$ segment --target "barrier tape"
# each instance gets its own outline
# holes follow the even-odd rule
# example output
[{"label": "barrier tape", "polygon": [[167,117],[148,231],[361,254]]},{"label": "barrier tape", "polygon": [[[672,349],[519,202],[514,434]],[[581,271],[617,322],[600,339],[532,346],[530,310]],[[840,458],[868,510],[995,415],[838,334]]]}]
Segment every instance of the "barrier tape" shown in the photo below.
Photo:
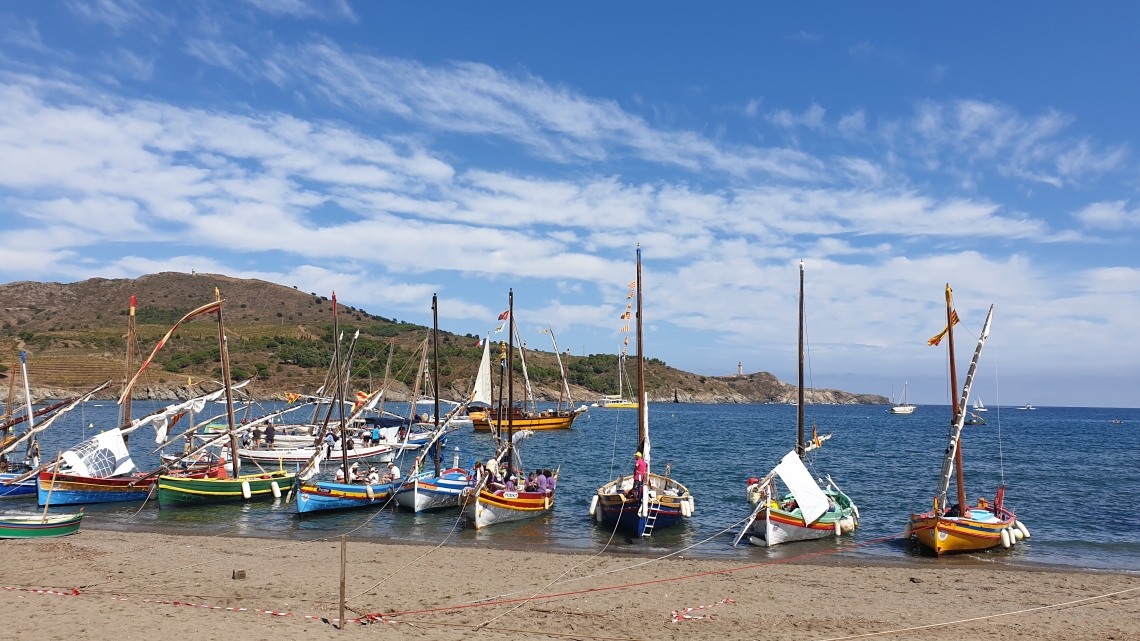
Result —
[{"label": "barrier tape", "polygon": [[672,611],[671,616],[671,622],[676,623],[687,620],[713,619],[713,614],[698,615],[696,616],[688,615],[687,613],[695,611],[711,609],[719,605],[728,604],[737,604],[737,602],[729,598],[725,598],[717,603],[686,608]]},{"label": "barrier tape", "polygon": [[46,589],[40,589],[26,588],[7,586],[1,586],[4,590],[13,591],[28,592],[38,594],[45,594],[65,596],[77,596],[81,593],[78,588],[75,588],[70,591],[62,591]]}]

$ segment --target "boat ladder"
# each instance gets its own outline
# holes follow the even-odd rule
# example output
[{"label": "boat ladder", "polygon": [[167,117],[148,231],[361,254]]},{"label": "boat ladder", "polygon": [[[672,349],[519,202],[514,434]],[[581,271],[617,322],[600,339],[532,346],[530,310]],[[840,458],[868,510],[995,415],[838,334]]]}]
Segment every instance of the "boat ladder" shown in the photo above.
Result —
[{"label": "boat ladder", "polygon": [[648,506],[645,526],[642,532],[642,536],[646,537],[650,536],[653,530],[659,513],[661,508],[661,504],[659,500],[657,501],[649,501]]}]

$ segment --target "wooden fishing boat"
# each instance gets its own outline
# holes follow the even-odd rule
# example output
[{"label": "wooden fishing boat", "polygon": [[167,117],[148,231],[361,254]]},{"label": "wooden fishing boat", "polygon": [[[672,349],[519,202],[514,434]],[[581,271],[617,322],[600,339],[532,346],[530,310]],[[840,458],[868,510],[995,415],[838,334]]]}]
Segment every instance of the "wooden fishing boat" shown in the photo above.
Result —
[{"label": "wooden fishing boat", "polygon": [[[464,516],[473,523],[476,531],[498,523],[521,520],[547,513],[552,510],[555,496],[555,490],[534,492],[497,490],[493,491],[484,487],[471,498],[464,497]],[[557,472],[553,479],[557,482]]]},{"label": "wooden fishing boat", "polygon": [[295,474],[284,470],[278,470],[266,473],[243,475],[236,478],[192,478],[164,475],[158,477],[158,499],[160,507],[166,507],[225,502],[247,501],[257,499],[280,498],[282,494],[281,487],[288,488],[294,484]]},{"label": "wooden fishing boat", "polygon": [[695,505],[694,498],[685,486],[670,476],[671,467],[667,466],[665,475],[653,474],[651,470],[651,449],[648,414],[648,399],[645,387],[642,302],[643,298],[641,253],[638,245],[636,257],[636,279],[634,285],[636,291],[637,367],[637,396],[640,401],[638,412],[639,444],[636,458],[644,462],[645,478],[639,483],[635,474],[618,478],[605,484],[597,489],[591,501],[590,514],[601,525],[614,523],[617,528],[641,537],[650,536],[656,529],[672,526],[693,515]]},{"label": "wooden fishing boat", "polygon": [[[779,464],[762,479],[750,479],[746,494],[754,507],[749,519],[733,542],[734,547],[745,536],[750,534],[749,543],[766,548],[788,542],[819,539],[849,534],[858,527],[859,515],[857,505],[828,477],[828,486],[822,489],[803,462],[806,454],[818,448],[832,436],[816,436],[814,424],[810,441],[805,436],[804,264],[801,260],[799,274],[799,298],[797,424],[796,445],[794,450],[785,455]],[[782,496],[775,491],[775,481],[778,477],[790,490]],[[903,407],[914,408],[905,403],[905,385]]]},{"label": "wooden fishing boat", "polygon": [[[517,452],[517,443],[534,433],[523,428],[516,432],[516,413],[504,413],[497,415],[493,433],[496,443],[496,454],[493,460],[496,472],[502,465],[505,479],[503,485],[485,469],[477,479],[473,487],[463,488],[460,504],[465,519],[471,521],[477,530],[499,523],[526,519],[550,513],[553,509],[558,470],[551,474],[551,480],[545,489],[534,491],[527,490],[521,478],[525,473]],[[506,370],[506,382],[500,380],[500,397],[498,407],[514,405],[514,347],[517,331],[513,313],[513,288],[509,293],[508,321],[509,339],[502,361],[511,365]],[[490,380],[489,357],[485,351],[481,372],[485,370],[486,380]],[[479,391],[481,386],[477,385],[473,398],[488,401]],[[563,369],[564,392],[569,399],[565,373]],[[526,372],[525,359],[520,352],[524,377]],[[490,394],[489,383],[485,394]],[[504,404],[503,391],[507,396]],[[503,420],[506,424],[504,434]],[[527,386],[529,395],[529,380]]]},{"label": "wooden fishing boat", "polygon": [[[991,305],[977,343],[960,397],[958,397],[953,328],[958,319],[953,307],[952,290],[946,285],[947,326],[944,331],[927,342],[937,346],[944,336],[948,338],[948,349],[953,407],[953,421],[950,428],[937,494],[931,511],[911,515],[907,528],[908,535],[939,556],[950,553],[984,551],[1000,545],[1007,548],[1029,535],[1028,530],[1005,504],[1005,485],[999,486],[993,504],[981,498],[975,507],[968,506],[965,491],[961,437],[967,414],[966,409],[979,358],[990,331],[993,309]],[[948,499],[951,474],[957,477],[957,505],[950,505]]]},{"label": "wooden fishing boat", "polygon": [[[522,412],[521,408],[515,407],[511,417],[517,429],[537,431],[561,429],[570,429],[575,419],[581,414],[580,410],[563,411],[559,413],[552,411],[540,412],[536,414]],[[491,431],[493,422],[492,418],[498,409],[480,415],[476,414],[471,416],[475,431]]]},{"label": "wooden fishing boat", "polygon": [[74,514],[52,515],[44,516],[40,514],[22,515],[14,515],[6,514],[0,515],[0,539],[16,539],[58,537],[77,533],[80,528],[83,515],[82,509],[79,513]]},{"label": "wooden fishing boat", "polygon": [[327,481],[305,482],[297,481],[297,512],[303,514],[321,511],[340,510],[367,507],[378,503],[382,505],[391,498],[394,491],[402,484],[398,481],[393,483],[373,484],[350,484]]},{"label": "wooden fishing boat", "polygon": [[[83,504],[145,500],[160,477],[153,473],[136,473],[128,475],[105,478],[78,475],[44,470],[39,473],[37,488],[38,505],[45,506],[50,492],[52,504]],[[169,475],[170,478],[204,479],[217,477],[224,472],[224,462],[206,469],[183,471]]]},{"label": "wooden fishing boat", "polygon": [[27,474],[6,472],[0,474],[0,500],[7,499],[29,498],[36,496],[37,490],[37,480],[33,477],[18,480]]}]

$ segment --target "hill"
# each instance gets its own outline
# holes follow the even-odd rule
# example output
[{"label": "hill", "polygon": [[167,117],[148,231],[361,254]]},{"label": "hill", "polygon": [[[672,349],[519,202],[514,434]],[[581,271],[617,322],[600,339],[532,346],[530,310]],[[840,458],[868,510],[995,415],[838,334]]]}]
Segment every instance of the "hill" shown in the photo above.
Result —
[{"label": "hill", "polygon": [[[320,386],[332,354],[331,303],[327,297],[260,280],[240,279],[220,275],[165,272],[132,279],[92,279],[70,284],[21,281],[0,286],[0,368],[18,362],[19,349],[29,352],[29,376],[41,397],[92,386],[110,378],[121,382],[125,376],[126,328],[130,295],[137,296],[136,362],[141,361],[175,321],[188,311],[213,299],[215,286],[226,300],[225,315],[234,378],[256,376],[254,395],[264,398],[282,398],[285,392],[312,392]],[[361,330],[353,366],[354,389],[378,386],[383,378],[390,343],[394,345],[392,373],[394,397],[409,395],[418,369],[417,351],[429,333],[427,328],[340,304],[338,311],[346,338]],[[203,390],[215,390],[220,373],[215,321],[212,317],[195,319],[182,325],[134,390],[137,398],[182,399]],[[651,402],[794,402],[795,388],[764,372],[740,376],[708,377],[681,371],[651,357],[646,363],[646,380]],[[474,336],[440,331],[440,378],[445,397],[460,399],[471,390],[482,350]],[[603,393],[616,393],[618,361],[616,355],[596,354],[584,357],[563,355],[575,400],[590,402]],[[559,372],[554,352],[527,349],[527,364],[538,398],[557,400]],[[886,404],[886,397],[830,390],[810,390],[810,402],[849,404]]]}]

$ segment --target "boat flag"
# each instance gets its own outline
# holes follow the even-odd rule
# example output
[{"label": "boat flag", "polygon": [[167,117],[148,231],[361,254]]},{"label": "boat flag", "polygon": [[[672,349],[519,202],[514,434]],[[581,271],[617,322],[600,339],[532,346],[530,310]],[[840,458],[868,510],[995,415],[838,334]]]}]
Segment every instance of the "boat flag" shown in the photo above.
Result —
[{"label": "boat flag", "polygon": [[628,346],[628,337],[627,335],[624,339],[624,345]]},{"label": "boat flag", "polygon": [[480,337],[477,343],[477,348],[479,347],[483,347],[485,342],[485,340],[481,337]]},{"label": "boat flag", "polygon": [[[949,327],[943,329],[940,333],[928,340],[928,346],[938,346],[943,338],[949,333]],[[960,320],[955,309],[951,313],[951,320],[953,326],[959,324]]]},{"label": "boat flag", "polygon": [[503,312],[499,315],[497,320],[501,320],[499,321],[506,320],[508,317],[510,312],[509,313],[509,310]]},{"label": "boat flag", "polygon": [[630,320],[631,316],[631,312],[627,311],[621,315],[620,319],[623,320]]},{"label": "boat flag", "polygon": [[549,333],[550,330],[548,329],[540,329],[539,328],[538,333],[546,334],[544,333]]},{"label": "boat flag", "polygon": [[627,300],[629,300],[633,298],[634,294],[634,292],[630,292],[627,296]]},{"label": "boat flag", "polygon": [[298,393],[285,393],[286,401],[287,399],[287,404],[291,404],[298,400],[302,395]]},{"label": "boat flag", "polygon": [[503,330],[506,324],[502,324],[494,330],[494,333],[501,333]]},{"label": "boat flag", "polygon": [[628,332],[629,330],[629,325],[628,323],[619,331],[624,332]]},{"label": "boat flag", "polygon": [[630,290],[635,289],[636,289],[636,279],[635,281],[631,281],[628,286]]},{"label": "boat flag", "polygon": [[362,391],[358,391],[356,394],[356,400],[354,403],[352,412],[354,412],[363,404],[368,401],[370,395]]},{"label": "boat flag", "polygon": [[144,362],[138,371],[125,387],[119,400],[117,403],[122,404],[126,397],[131,391],[134,385],[142,374],[147,368],[158,352],[170,339],[181,323],[200,315],[216,312],[221,309],[223,301],[218,299],[189,312],[178,321],[159,341],[152,352]]}]

